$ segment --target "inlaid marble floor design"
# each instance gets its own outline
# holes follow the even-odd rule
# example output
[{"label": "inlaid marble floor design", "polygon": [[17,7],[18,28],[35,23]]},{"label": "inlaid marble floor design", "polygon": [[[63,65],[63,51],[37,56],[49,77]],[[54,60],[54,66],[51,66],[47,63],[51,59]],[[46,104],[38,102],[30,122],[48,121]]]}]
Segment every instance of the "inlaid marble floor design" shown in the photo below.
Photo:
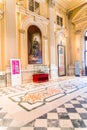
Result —
[{"label": "inlaid marble floor design", "polygon": [[[87,78],[85,77],[78,77],[80,78],[74,77],[62,77],[64,78],[57,79],[53,81],[50,81],[46,83],[39,83],[41,84],[31,83],[29,84],[16,87],[0,88],[0,130],[87,130],[87,85]],[[45,101],[45,106],[44,104],[41,106],[33,108],[35,109],[29,110],[28,110],[19,105],[20,100],[18,95],[24,96],[24,94],[28,93],[34,91],[34,93],[41,89],[43,89],[44,86],[46,89],[52,87],[53,85],[55,89],[55,85],[59,85],[62,91],[62,96],[56,98],[52,98],[52,94],[50,98],[53,99],[48,102]],[[32,102],[35,103],[37,99],[37,98]],[[12,101],[11,97],[15,97]],[[71,86],[72,84],[73,88]],[[14,101],[15,98],[16,101]],[[59,94],[58,92],[57,95]]]},{"label": "inlaid marble floor design", "polygon": [[[27,110],[27,111],[31,111],[31,110],[43,105],[44,105],[49,102],[53,102],[52,101],[61,97],[67,94],[77,90],[83,87],[86,87],[87,86],[87,82],[85,78],[83,78],[83,82],[81,78],[77,79],[78,78],[72,79],[70,78],[69,80],[67,77],[67,82],[65,79],[65,81],[63,80],[61,81],[62,80],[55,82],[40,83],[42,84],[39,83],[39,85],[40,86],[33,89],[31,89],[25,92],[18,94],[16,94],[10,97],[11,100],[15,102],[23,108]],[[38,84],[34,84],[37,86]],[[34,85],[30,86],[33,87],[33,86]],[[29,86],[28,87],[29,89]]]}]

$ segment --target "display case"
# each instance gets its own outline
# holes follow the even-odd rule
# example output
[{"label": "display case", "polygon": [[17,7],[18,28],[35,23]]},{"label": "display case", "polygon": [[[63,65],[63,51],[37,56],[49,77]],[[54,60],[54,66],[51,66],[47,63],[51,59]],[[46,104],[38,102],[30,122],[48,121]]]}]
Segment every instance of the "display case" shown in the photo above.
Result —
[{"label": "display case", "polygon": [[49,74],[49,69],[47,65],[34,65],[33,68],[34,74],[38,74],[45,73]]},{"label": "display case", "polygon": [[48,66],[44,65],[39,65],[37,66],[38,65],[34,66],[34,71],[33,78],[33,82],[45,82],[49,80],[49,70]]}]

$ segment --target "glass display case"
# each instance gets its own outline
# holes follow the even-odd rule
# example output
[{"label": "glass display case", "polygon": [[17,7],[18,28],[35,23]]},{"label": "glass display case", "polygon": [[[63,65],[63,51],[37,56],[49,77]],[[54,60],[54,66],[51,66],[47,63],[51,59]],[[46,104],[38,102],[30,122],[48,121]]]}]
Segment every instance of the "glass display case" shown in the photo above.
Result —
[{"label": "glass display case", "polygon": [[49,74],[49,69],[47,65],[34,65],[34,69],[33,67],[34,71],[34,74],[38,74],[45,73]]},{"label": "glass display case", "polygon": [[45,82],[49,80],[49,69],[47,65],[35,65],[34,68],[33,81],[34,82]]}]

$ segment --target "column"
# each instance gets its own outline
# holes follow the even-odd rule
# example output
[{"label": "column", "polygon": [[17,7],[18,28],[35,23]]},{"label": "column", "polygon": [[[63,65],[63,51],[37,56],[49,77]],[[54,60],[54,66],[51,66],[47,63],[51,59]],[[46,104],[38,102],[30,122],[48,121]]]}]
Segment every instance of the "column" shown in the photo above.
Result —
[{"label": "column", "polygon": [[26,38],[27,32],[25,30],[21,29],[20,30],[20,53],[21,63],[22,69],[25,69],[28,63],[28,51],[27,53],[28,48]]},{"label": "column", "polygon": [[72,28],[71,30],[72,23],[71,25],[71,20],[69,19],[67,27],[68,27],[68,34],[69,34],[67,47],[67,55],[68,61],[67,59],[67,64],[71,65],[72,63],[72,56],[71,43],[71,32]]},{"label": "column", "polygon": [[16,37],[16,1],[14,0],[5,0],[5,58],[6,64],[5,62],[6,66],[7,67],[10,63],[10,59],[13,58],[18,58],[17,55],[18,51]]},{"label": "column", "polygon": [[81,57],[82,59],[81,55],[81,51],[79,50],[81,50],[80,45],[81,47],[81,40],[80,42],[81,36],[81,30],[77,30],[75,34],[76,36],[76,56],[75,60],[81,61]]},{"label": "column", "polygon": [[0,21],[0,72],[2,69],[2,47],[1,49],[2,45],[1,33],[2,29],[1,31],[1,18]]},{"label": "column", "polygon": [[48,34],[49,36],[48,31],[48,23],[45,23],[43,28],[44,30],[44,34],[43,39],[42,39],[44,44],[42,45],[43,51],[42,49],[43,55],[42,53],[43,57],[43,64],[45,65],[49,65],[49,47]]},{"label": "column", "polygon": [[54,76],[55,62],[55,45],[54,32],[54,8],[55,4],[53,0],[49,0],[49,21],[50,19],[49,28],[49,32],[50,32],[49,36],[50,46],[49,44],[50,49],[49,47],[50,51],[50,55],[49,53],[50,57],[50,78],[53,78]]},{"label": "column", "polygon": [[[4,20],[4,6],[3,1],[0,1],[0,71],[4,70],[3,69],[3,63],[4,59],[3,55],[4,51],[3,53],[4,43],[3,37],[4,35],[4,25],[3,27]],[[3,32],[3,33],[2,34],[2,32]]]}]

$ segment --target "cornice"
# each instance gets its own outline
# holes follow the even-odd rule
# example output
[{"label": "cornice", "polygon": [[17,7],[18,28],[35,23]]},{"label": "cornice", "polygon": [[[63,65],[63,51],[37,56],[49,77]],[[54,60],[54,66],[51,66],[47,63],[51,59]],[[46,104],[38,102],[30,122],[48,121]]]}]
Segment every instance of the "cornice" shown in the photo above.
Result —
[{"label": "cornice", "polygon": [[46,18],[40,15],[39,15],[36,13],[24,8],[22,8],[18,6],[16,6],[17,10],[17,12],[18,12],[27,16],[29,16],[29,15],[34,17],[35,18],[40,20],[46,23],[47,25],[49,23],[49,19]]}]

